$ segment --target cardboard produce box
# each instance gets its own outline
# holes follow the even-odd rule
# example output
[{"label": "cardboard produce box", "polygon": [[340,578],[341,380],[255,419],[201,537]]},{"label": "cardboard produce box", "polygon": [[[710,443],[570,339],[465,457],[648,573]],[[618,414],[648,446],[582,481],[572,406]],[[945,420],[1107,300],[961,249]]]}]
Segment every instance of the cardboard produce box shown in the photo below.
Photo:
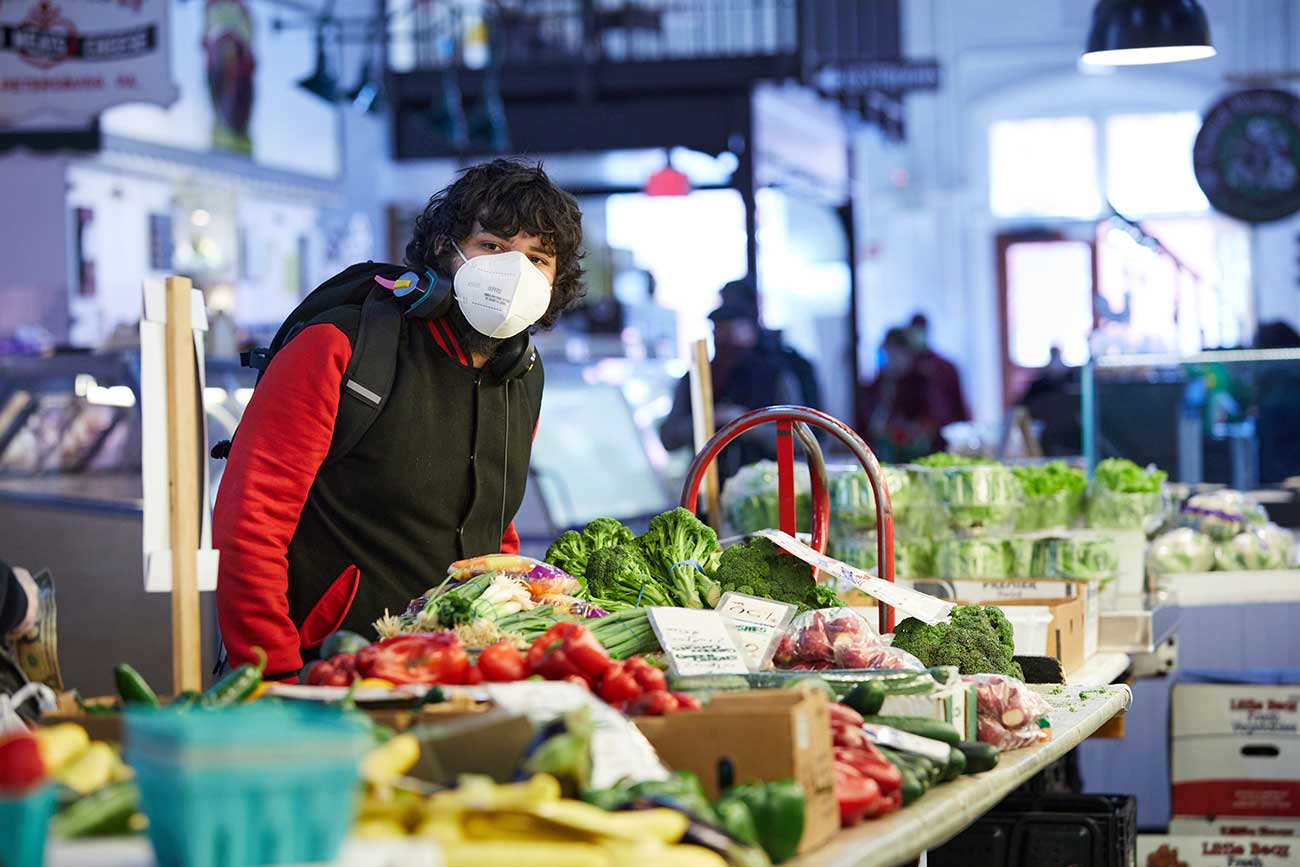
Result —
[{"label": "cardboard produce box", "polygon": [[511,782],[534,735],[533,727],[527,718],[497,707],[486,712],[459,716],[432,723],[422,723],[409,730],[420,742],[420,757],[410,775],[423,781],[444,785],[453,785],[461,774],[484,774],[501,783]]},{"label": "cardboard produce box", "polygon": [[910,716],[931,719],[952,724],[964,740],[977,741],[978,728],[976,695],[977,685],[955,678],[950,684],[943,686],[936,685],[935,690],[926,695],[887,695],[879,714],[890,716]]},{"label": "cardboard produce box", "polygon": [[1040,600],[1003,600],[998,602],[998,606],[1039,606],[1048,608],[1053,616],[1047,628],[1047,644],[1046,655],[1058,660],[1067,674],[1081,667],[1087,660],[1084,650],[1084,641],[1086,630],[1086,601],[1085,597],[1076,597]]},{"label": "cardboard produce box", "polygon": [[1300,863],[1300,850],[1293,839],[1259,839],[1162,835],[1137,835],[1137,867],[1297,867]]},{"label": "cardboard produce box", "polygon": [[802,786],[805,798],[805,824],[799,852],[811,851],[831,839],[840,829],[838,806],[835,798],[832,743],[827,698],[821,693],[789,690],[766,690],[718,694],[699,712],[635,719],[636,725],[649,740],[663,762],[673,769],[695,772],[708,796],[714,800],[720,793],[720,772],[730,769],[733,783],[793,779]]},{"label": "cardboard produce box", "polygon": [[1300,818],[1300,685],[1270,686],[1235,684],[1181,684],[1173,688],[1171,778],[1173,815],[1187,817],[1277,817]]}]

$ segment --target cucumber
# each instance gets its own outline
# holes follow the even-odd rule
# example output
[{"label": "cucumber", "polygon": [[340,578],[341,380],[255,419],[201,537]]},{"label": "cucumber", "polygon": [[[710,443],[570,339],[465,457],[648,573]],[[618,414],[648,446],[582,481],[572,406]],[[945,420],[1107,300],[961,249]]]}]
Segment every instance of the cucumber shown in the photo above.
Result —
[{"label": "cucumber", "polygon": [[787,683],[786,688],[794,690],[803,689],[810,689],[822,692],[826,695],[828,701],[833,702],[837,701],[838,697],[832,686],[822,678],[814,674],[810,674],[793,679]]},{"label": "cucumber", "polygon": [[878,714],[886,697],[885,691],[881,685],[873,680],[856,685],[841,702],[866,717]]},{"label": "cucumber", "polygon": [[958,750],[966,757],[966,767],[964,773],[968,774],[985,772],[991,770],[998,764],[999,756],[998,751],[990,745],[979,742],[962,741],[956,745]]},{"label": "cucumber", "polygon": [[49,832],[52,837],[63,840],[98,835],[121,834],[126,832],[131,815],[139,809],[139,794],[136,784],[132,779],[110,784],[78,800],[54,816],[49,825]]},{"label": "cucumber", "polygon": [[160,702],[158,696],[141,675],[131,666],[125,663],[121,663],[114,667],[113,673],[118,694],[125,705],[137,705],[155,709],[160,707]]},{"label": "cucumber", "polygon": [[912,761],[910,757],[905,758],[904,754],[880,747],[881,753],[899,770],[902,780],[901,789],[903,806],[913,802],[926,791],[928,777],[918,772],[918,765]]},{"label": "cucumber", "polygon": [[966,756],[958,747],[950,746],[949,755],[949,759],[942,776],[939,782],[947,782],[955,779],[960,776],[965,772],[967,764]]},{"label": "cucumber", "polygon": [[960,742],[960,735],[951,724],[925,718],[897,716],[864,716],[865,723],[885,726],[955,746]]}]

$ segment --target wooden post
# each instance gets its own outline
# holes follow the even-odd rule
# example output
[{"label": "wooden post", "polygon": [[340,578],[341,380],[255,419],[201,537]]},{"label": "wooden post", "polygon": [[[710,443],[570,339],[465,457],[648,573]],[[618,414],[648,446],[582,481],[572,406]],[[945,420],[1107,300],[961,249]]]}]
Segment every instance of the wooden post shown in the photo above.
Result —
[{"label": "wooden post", "polygon": [[[693,344],[690,372],[692,411],[694,426],[694,442],[696,453],[700,452],[715,433],[713,393],[710,362],[708,357],[707,340],[698,340]],[[705,504],[711,526],[720,534],[722,530],[717,462],[713,461],[708,467],[704,481]]]},{"label": "wooden post", "polygon": [[197,585],[196,557],[199,543],[200,514],[199,491],[198,405],[196,389],[196,361],[192,324],[191,300],[192,284],[188,278],[170,277],[165,280],[166,301],[165,354],[169,496],[170,553],[172,576],[172,628],[173,688],[175,693],[202,688],[199,600]]}]

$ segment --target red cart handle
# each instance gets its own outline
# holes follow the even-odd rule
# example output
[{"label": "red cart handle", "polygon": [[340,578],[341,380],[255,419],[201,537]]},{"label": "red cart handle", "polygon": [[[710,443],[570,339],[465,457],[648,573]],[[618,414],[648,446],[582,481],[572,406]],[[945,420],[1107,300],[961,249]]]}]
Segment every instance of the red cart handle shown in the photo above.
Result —
[{"label": "red cart handle", "polygon": [[[699,490],[707,469],[724,447],[748,431],[770,422],[777,424],[778,485],[780,512],[780,529],[793,536],[796,530],[793,463],[794,445],[793,440],[796,435],[806,444],[811,435],[806,426],[818,427],[831,433],[845,444],[864,469],[872,489],[876,509],[878,533],[878,573],[885,581],[894,582],[894,549],[892,503],[877,459],[860,436],[845,424],[831,416],[811,408],[795,406],[775,406],[752,411],[723,426],[696,456],[689,468],[680,505],[694,513],[697,509]],[[823,465],[820,474],[813,473],[813,547],[824,554],[828,535],[829,497],[824,483],[825,475]],[[894,608],[881,602],[879,608],[881,633],[892,632],[895,621]],[[810,453],[815,464],[821,456],[818,448]]]}]

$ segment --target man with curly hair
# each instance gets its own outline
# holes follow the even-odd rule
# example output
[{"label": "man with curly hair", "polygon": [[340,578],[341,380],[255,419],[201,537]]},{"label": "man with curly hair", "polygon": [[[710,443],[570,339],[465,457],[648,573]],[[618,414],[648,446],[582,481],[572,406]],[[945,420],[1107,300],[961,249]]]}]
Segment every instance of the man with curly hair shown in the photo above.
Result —
[{"label": "man with curly hair", "polygon": [[216,608],[231,665],[251,661],[258,646],[268,655],[267,678],[283,678],[296,673],[326,637],[340,628],[371,635],[370,625],[388,610],[399,610],[440,580],[451,561],[498,551],[517,552],[519,543],[512,519],[522,502],[543,388],[543,366],[529,354],[520,365],[502,365],[535,327],[550,327],[583,292],[581,213],[573,198],[553,184],[539,165],[500,159],[471,168],[430,199],[407,244],[405,265],[417,274],[429,269],[452,280],[454,300],[440,317],[402,320],[393,384],[374,420],[357,443],[337,458],[330,450],[344,384],[358,332],[359,308],[341,307],[313,321],[275,353],[249,403],[230,451],[214,512],[214,543],[221,553]]}]

